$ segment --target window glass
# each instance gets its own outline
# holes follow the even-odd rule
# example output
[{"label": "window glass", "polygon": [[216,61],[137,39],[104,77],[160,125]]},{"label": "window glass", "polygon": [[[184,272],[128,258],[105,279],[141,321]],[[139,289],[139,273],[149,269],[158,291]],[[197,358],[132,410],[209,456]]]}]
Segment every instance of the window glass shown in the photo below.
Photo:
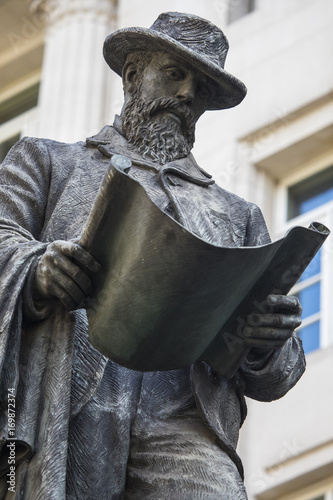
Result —
[{"label": "window glass", "polygon": [[321,205],[329,201],[333,200],[333,186],[332,186],[321,192],[316,195],[314,195],[303,201],[301,201],[300,206],[300,213],[305,213],[316,208]]},{"label": "window glass", "polygon": [[37,106],[39,87],[39,83],[32,86],[17,94],[11,98],[1,103],[0,110],[0,125],[5,122],[23,113],[36,106]]},{"label": "window glass", "polygon": [[290,219],[304,213],[308,212],[329,201],[333,200],[333,165],[323,171],[300,182],[292,186],[288,190],[288,218]]},{"label": "window glass", "polygon": [[20,138],[20,134],[18,134],[0,143],[0,162],[1,164],[6,155],[11,148]]},{"label": "window glass", "polygon": [[298,332],[298,336],[302,339],[303,347],[305,354],[307,354],[315,350],[319,349],[320,345],[320,321],[316,321],[302,328]]},{"label": "window glass", "polygon": [[300,276],[299,282],[301,282],[311,277],[313,277],[321,272],[321,266],[322,250],[320,249],[317,253],[316,255],[305,270],[301,277]]},{"label": "window glass", "polygon": [[8,138],[8,133],[2,134],[2,130],[6,130],[6,122],[8,122],[14,118],[19,118],[22,114],[22,121],[25,115],[23,114],[38,105],[38,96],[40,84],[37,83],[27,88],[8,99],[1,102],[0,105],[0,126],[5,124],[0,130],[3,140],[0,139],[0,162],[1,164],[10,149],[20,138],[20,122],[16,123],[14,135]]},{"label": "window glass", "polygon": [[320,311],[320,280],[312,285],[307,287],[297,293],[298,297],[302,305],[303,310],[302,315],[302,320]]},{"label": "window glass", "polygon": [[[309,286],[304,288],[295,294],[300,300],[302,307],[302,319],[303,321],[315,314],[320,313],[320,293],[321,283],[319,281]],[[297,334],[302,340],[305,354],[309,353],[319,348],[320,346],[320,321],[317,314],[315,322],[310,319],[310,323],[303,327],[302,326],[297,330]]]}]

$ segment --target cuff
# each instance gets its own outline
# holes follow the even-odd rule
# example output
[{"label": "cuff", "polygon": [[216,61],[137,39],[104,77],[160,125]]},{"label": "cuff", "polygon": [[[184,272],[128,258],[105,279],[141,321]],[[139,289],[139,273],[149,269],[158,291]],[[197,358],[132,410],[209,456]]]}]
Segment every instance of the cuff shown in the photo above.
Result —
[{"label": "cuff", "polygon": [[278,399],[285,395],[297,382],[305,370],[305,359],[301,341],[294,333],[293,335],[285,344],[281,349],[274,351],[263,366],[259,368],[246,360],[242,365],[240,370],[245,381],[246,386],[245,393],[248,397],[261,401],[270,401]]},{"label": "cuff", "polygon": [[26,320],[35,322],[45,320],[51,313],[51,305],[44,301],[35,300],[33,292],[35,287],[35,275],[38,264],[41,257],[35,257],[27,276],[23,290],[23,315]]}]

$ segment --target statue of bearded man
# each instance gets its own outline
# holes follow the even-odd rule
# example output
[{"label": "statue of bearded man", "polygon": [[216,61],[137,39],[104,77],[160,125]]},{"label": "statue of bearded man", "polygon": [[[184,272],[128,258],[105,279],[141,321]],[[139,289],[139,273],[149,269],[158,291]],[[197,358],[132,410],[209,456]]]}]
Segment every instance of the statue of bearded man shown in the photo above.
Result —
[{"label": "statue of bearded man", "polygon": [[[123,78],[125,101],[120,115],[97,135],[77,144],[65,144],[46,139],[24,138],[11,150],[2,166],[0,192],[1,336],[2,460],[1,498],[11,498],[7,480],[10,437],[5,410],[8,390],[16,393],[16,498],[75,499],[204,499],[245,500],[242,464],[235,450],[239,431],[246,414],[245,395],[265,402],[281,397],[298,381],[304,369],[304,354],[294,330],[300,323],[300,306],[296,297],[268,296],[269,313],[263,313],[255,324],[245,317],[242,342],[250,350],[232,378],[221,377],[204,361],[198,361],[188,368],[144,373],[128,369],[108,359],[89,343],[87,319],[83,304],[90,291],[89,273],[103,272],[93,257],[77,244],[112,156],[120,153],[133,160],[129,175],[138,180],[158,207],[196,235],[213,244],[232,247],[261,245],[269,242],[268,232],[259,208],[220,188],[197,164],[191,154],[196,122],[205,111],[228,108],[239,104],[246,94],[244,84],[223,69],[229,45],[221,30],[206,20],[188,14],[164,13],[158,18],[150,29],[132,28],[116,31],[105,40],[104,51],[106,62]],[[171,166],[166,176],[160,175],[162,167]]]}]

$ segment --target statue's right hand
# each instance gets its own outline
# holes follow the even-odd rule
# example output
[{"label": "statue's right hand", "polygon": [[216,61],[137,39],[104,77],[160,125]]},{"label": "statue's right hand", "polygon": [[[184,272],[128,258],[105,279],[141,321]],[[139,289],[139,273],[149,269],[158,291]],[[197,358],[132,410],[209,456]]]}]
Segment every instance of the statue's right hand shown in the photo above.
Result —
[{"label": "statue's right hand", "polygon": [[40,259],[36,269],[34,288],[34,297],[41,301],[57,298],[69,310],[73,310],[79,307],[91,290],[91,281],[86,271],[97,272],[101,267],[94,258],[78,244],[70,241],[57,240],[48,245],[45,252]]}]

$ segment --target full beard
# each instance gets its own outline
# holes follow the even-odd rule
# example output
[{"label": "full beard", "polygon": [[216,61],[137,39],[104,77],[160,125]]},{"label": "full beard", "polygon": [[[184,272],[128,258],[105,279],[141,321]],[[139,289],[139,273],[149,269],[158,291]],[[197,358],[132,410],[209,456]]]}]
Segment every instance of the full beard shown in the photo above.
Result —
[{"label": "full beard", "polygon": [[[126,138],[144,158],[149,159],[162,165],[173,160],[187,156],[193,147],[195,136],[195,120],[190,110],[186,106],[175,99],[169,98],[160,98],[148,103],[141,98],[138,90],[131,100],[125,107],[122,114],[122,121],[123,131]],[[158,112],[164,109],[177,109],[181,114],[182,118],[181,123],[171,117]]]}]

